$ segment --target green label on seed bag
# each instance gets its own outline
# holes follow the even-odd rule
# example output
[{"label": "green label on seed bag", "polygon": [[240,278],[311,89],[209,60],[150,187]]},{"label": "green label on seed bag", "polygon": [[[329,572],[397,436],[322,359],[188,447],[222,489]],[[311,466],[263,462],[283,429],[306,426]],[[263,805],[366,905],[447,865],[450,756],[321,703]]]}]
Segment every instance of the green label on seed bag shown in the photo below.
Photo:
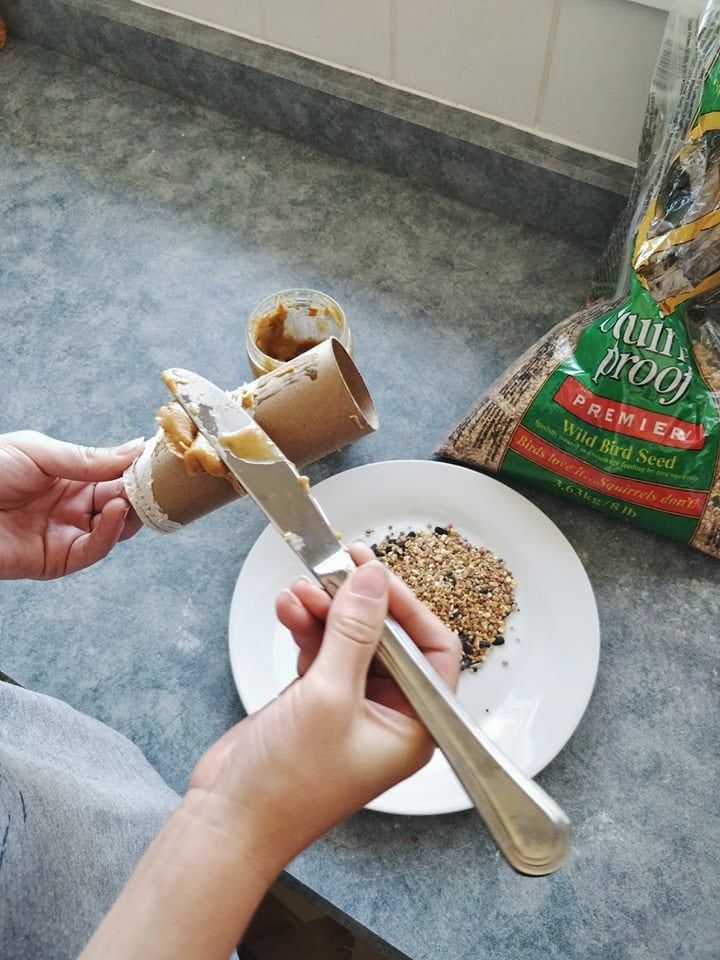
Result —
[{"label": "green label on seed bag", "polygon": [[518,425],[503,461],[502,471],[519,478],[530,478],[542,486],[682,540],[689,540],[705,507],[718,456],[717,412],[709,389],[698,372],[681,309],[664,318],[650,294],[633,277],[631,295],[623,305],[594,321],[581,335],[573,354],[547,379]]}]

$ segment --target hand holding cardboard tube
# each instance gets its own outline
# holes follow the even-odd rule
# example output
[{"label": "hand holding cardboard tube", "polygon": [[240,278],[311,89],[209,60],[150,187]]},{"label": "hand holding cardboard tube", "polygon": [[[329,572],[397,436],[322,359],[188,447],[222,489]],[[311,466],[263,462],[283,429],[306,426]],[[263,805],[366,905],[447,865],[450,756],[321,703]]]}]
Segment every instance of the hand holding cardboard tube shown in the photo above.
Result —
[{"label": "hand holding cardboard tube", "polygon": [[[351,358],[337,340],[329,339],[291,361],[232,392],[277,444],[286,456],[300,467],[326,456],[377,429],[377,415],[367,387]],[[168,441],[162,429],[147,443],[143,453],[126,472],[124,477],[127,494],[136,512],[145,525],[159,532],[172,532],[240,496],[228,479],[201,472],[190,474],[183,459]]]}]

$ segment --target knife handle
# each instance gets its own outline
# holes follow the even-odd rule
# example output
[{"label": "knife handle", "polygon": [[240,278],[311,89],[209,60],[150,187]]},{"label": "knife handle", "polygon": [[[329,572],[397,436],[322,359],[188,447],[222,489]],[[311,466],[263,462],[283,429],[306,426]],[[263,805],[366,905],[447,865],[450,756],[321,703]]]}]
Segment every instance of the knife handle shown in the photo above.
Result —
[{"label": "knife handle", "polygon": [[[384,624],[378,652],[379,658],[407,698],[450,764],[509,864],[518,872],[534,876],[548,875],[562,867],[569,856],[571,841],[569,820],[561,809],[543,789],[516,769],[470,718],[434,668],[399,624],[389,617]],[[349,574],[344,569],[322,577],[323,585],[332,596]]]}]

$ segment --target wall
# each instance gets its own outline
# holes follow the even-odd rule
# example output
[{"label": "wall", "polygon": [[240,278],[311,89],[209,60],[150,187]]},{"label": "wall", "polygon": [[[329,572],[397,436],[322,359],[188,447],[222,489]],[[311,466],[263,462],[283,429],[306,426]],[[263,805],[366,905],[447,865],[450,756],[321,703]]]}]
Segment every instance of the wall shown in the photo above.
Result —
[{"label": "wall", "polygon": [[667,0],[169,0],[137,3],[168,10],[373,77],[378,80],[476,111],[576,145],[590,151],[634,161],[648,88],[665,23]]}]

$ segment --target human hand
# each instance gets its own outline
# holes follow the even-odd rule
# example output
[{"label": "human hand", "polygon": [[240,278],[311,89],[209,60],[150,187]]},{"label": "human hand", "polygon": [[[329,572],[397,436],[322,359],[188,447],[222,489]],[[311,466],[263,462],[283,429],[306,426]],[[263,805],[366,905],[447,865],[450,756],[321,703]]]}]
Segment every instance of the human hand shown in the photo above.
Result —
[{"label": "human hand", "polygon": [[115,448],[90,448],[63,442],[33,431],[22,431],[0,435],[0,579],[51,579],[78,571],[105,557],[118,541],[130,538],[141,526],[125,495],[122,477],[124,471],[143,450],[143,440],[139,439]]},{"label": "human hand", "polygon": [[172,956],[178,960],[224,960],[238,941],[266,890],[282,867],[317,837],[383,791],[423,766],[431,756],[434,743],[397,687],[375,659],[383,619],[389,609],[452,689],[456,688],[460,661],[459,642],[402,583],[388,574],[366,546],[352,547],[353,560],[360,565],[332,599],[308,581],[299,581],[278,597],[277,614],[299,645],[299,679],[262,710],[241,721],[206,752],[193,773],[188,793],[140,862],[131,880],[83,953],[82,960],[117,960],[141,954],[150,960]]},{"label": "human hand", "polygon": [[247,827],[248,813],[264,846],[263,859],[273,850],[278,860],[269,866],[275,872],[318,836],[394,784],[415,772],[430,759],[434,743],[399,689],[375,658],[383,619],[390,612],[421,649],[451,689],[456,689],[460,660],[459,640],[396,578],[390,576],[365,545],[355,545],[350,552],[360,566],[332,599],[309,581],[301,580],[280,594],[277,603],[278,618],[292,633],[299,650],[298,671],[301,677],[272,702],[231,729],[200,760],[189,785],[212,800],[218,817],[216,823],[230,834],[236,810]]}]

